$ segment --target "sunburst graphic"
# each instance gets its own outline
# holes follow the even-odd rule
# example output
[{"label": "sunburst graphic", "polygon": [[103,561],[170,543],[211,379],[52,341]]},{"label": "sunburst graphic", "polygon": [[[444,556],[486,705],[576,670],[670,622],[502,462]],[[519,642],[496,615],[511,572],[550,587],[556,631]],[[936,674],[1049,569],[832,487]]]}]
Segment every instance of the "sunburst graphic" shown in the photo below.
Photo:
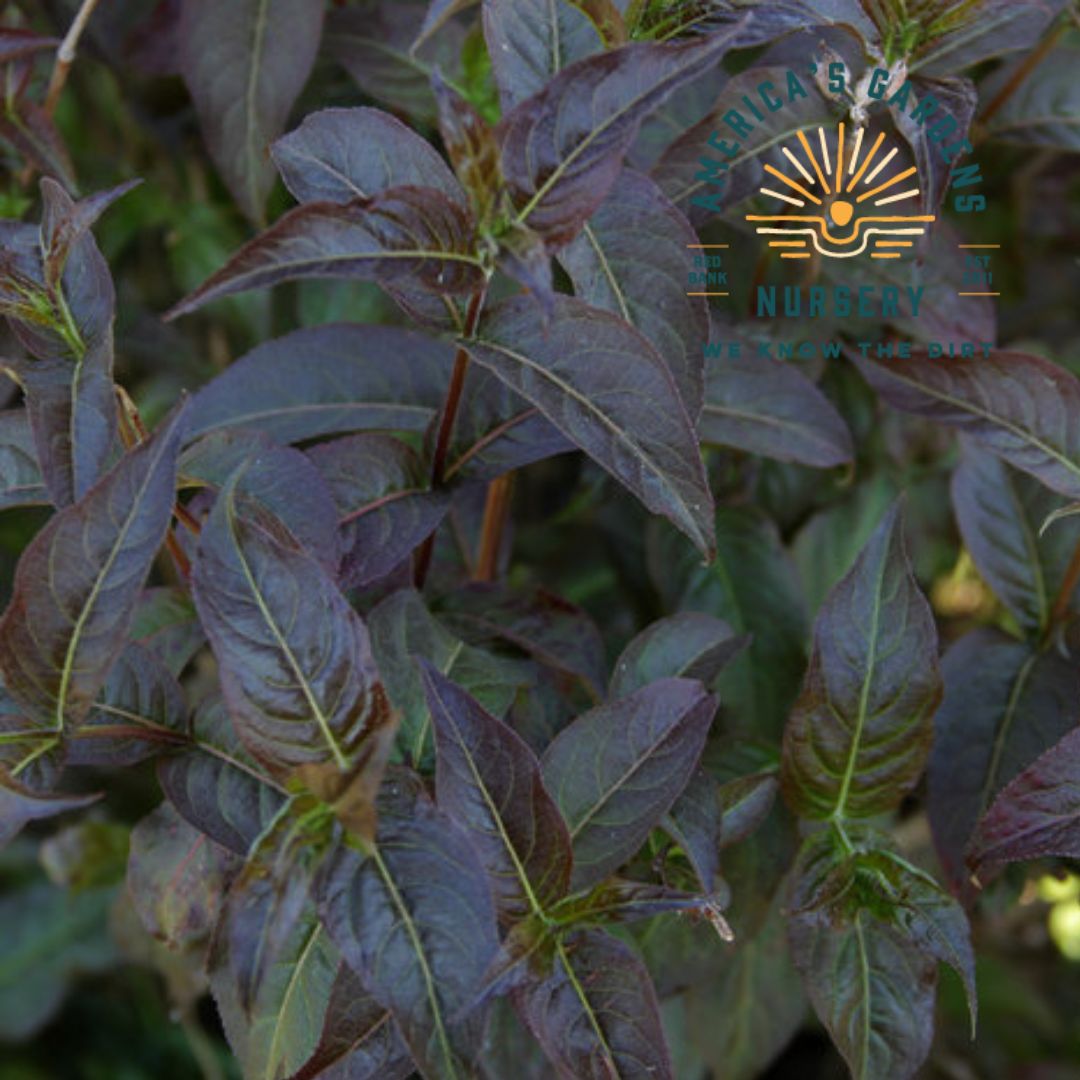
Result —
[{"label": "sunburst graphic", "polygon": [[790,176],[768,163],[764,169],[779,185],[761,187],[762,194],[781,201],[800,211],[769,215],[747,214],[746,221],[757,223],[756,232],[769,238],[769,246],[781,250],[781,258],[798,259],[811,258],[812,250],[828,258],[852,258],[868,252],[875,259],[900,259],[935,219],[935,215],[876,212],[895,204],[900,211],[907,200],[917,200],[920,194],[916,166],[896,171],[889,168],[899,151],[894,145],[881,155],[886,133],[880,132],[867,151],[863,153],[866,129],[858,127],[849,152],[846,142],[844,123],[838,125],[832,156],[824,128],[816,129],[821,160],[804,131],[797,132],[803,158],[786,145],[781,151],[794,170]]}]

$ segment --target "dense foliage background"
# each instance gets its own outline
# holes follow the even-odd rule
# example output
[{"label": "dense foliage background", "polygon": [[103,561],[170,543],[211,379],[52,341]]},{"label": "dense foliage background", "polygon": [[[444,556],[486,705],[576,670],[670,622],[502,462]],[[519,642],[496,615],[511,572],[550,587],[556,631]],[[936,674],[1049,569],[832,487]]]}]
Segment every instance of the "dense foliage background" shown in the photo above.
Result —
[{"label": "dense foliage background", "polygon": [[[393,1077],[828,1077],[1064,1080],[1080,1070],[1080,676],[1076,637],[1080,567],[1079,84],[1080,20],[1066,0],[343,0],[26,0],[1,4],[0,192],[0,508],[0,1078]],[[851,269],[780,263],[743,220],[789,139],[841,120],[886,132],[918,168],[932,235],[901,260]],[[920,317],[757,319],[757,284],[923,286]],[[791,71],[806,93],[753,125],[716,205],[695,202],[717,178],[709,136],[766,81]],[[936,142],[909,112],[928,97],[981,171],[979,212],[962,213]],[[723,244],[728,297],[687,296],[692,244]],[[965,297],[963,242],[997,244],[990,297]],[[775,359],[777,342],[842,342],[844,358]],[[931,359],[925,345],[994,342],[991,357]],[[874,68],[911,93],[908,106],[868,95]],[[908,361],[859,354],[865,340],[914,343]],[[829,64],[848,73],[844,94],[828,91]]]}]

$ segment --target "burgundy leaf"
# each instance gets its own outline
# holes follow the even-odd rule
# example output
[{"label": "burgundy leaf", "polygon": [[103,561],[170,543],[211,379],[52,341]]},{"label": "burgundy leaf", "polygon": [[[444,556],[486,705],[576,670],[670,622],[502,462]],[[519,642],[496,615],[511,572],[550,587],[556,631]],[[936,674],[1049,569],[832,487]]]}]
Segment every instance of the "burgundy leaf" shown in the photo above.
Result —
[{"label": "burgundy leaf", "polygon": [[435,188],[403,187],[388,190],[370,199],[343,205],[325,202],[308,203],[289,212],[272,227],[239,250],[226,265],[165,315],[168,320],[187,314],[213,299],[293,280],[312,278],[345,278],[375,280],[391,285],[400,280],[436,293],[468,293],[480,283],[479,261],[471,252],[470,226],[463,210]]},{"label": "burgundy leaf", "polygon": [[23,409],[7,409],[0,412],[0,510],[18,506],[47,504],[50,500],[41,477],[27,411]]},{"label": "burgundy leaf", "polygon": [[345,774],[364,757],[366,745],[389,722],[389,707],[378,679],[366,629],[324,568],[272,515],[238,496],[235,476],[221,493],[201,533],[192,582],[196,605],[217,658],[226,702],[240,734],[253,753],[272,768],[287,771],[296,765],[329,763]]},{"label": "burgundy leaf", "polygon": [[12,599],[0,622],[0,667],[8,691],[25,712],[33,727],[57,743],[89,713],[124,645],[144,581],[163,538],[172,511],[176,460],[184,403],[179,405],[149,440],[128,454],[78,503],[58,513],[24,550],[16,572]]},{"label": "burgundy leaf", "polygon": [[385,784],[379,800],[379,829],[376,844],[363,854],[341,846],[321,874],[320,899],[323,920],[347,963],[358,973],[371,994],[392,1013],[423,1076],[465,1079],[482,1039],[483,1014],[473,1009],[483,976],[497,948],[495,914],[485,872],[465,834],[419,790],[417,780],[395,773]]},{"label": "burgundy leaf", "polygon": [[390,326],[334,324],[303,329],[258,346],[193,396],[188,432],[191,438],[224,428],[240,427],[261,430],[277,442],[297,442],[326,435],[363,430],[424,431],[441,405],[453,362],[453,348],[424,335]]},{"label": "burgundy leaf", "polygon": [[780,460],[827,468],[853,461],[854,451],[851,435],[842,417],[821,391],[793,365],[772,358],[752,355],[747,345],[736,358],[728,352],[721,358],[710,357],[706,362],[705,402],[697,428],[702,442],[719,444]]},{"label": "burgundy leaf", "polygon": [[224,894],[232,877],[240,867],[240,860],[182,819],[168,803],[163,803],[132,830],[130,858],[127,877],[129,896],[146,930],[176,950],[207,940],[217,920]]},{"label": "burgundy leaf", "polygon": [[1080,729],[1074,728],[1002,790],[978,826],[968,851],[968,862],[975,872],[995,864],[1054,856],[1073,859],[1080,855]]},{"label": "burgundy leaf", "polygon": [[30,791],[5,770],[0,770],[0,847],[4,846],[27,824],[33,821],[46,819],[71,810],[84,808],[101,798],[101,794],[79,795],[41,795]]}]

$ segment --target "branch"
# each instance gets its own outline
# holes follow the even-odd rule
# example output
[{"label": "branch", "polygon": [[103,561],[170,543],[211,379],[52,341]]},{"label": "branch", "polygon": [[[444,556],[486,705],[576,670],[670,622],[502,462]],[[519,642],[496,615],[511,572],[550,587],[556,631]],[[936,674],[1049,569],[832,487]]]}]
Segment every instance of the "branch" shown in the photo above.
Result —
[{"label": "branch", "polygon": [[44,106],[45,113],[51,117],[55,110],[60,95],[66,83],[70,69],[75,59],[77,44],[99,0],[84,0],[58,50],[56,60],[47,89]]}]

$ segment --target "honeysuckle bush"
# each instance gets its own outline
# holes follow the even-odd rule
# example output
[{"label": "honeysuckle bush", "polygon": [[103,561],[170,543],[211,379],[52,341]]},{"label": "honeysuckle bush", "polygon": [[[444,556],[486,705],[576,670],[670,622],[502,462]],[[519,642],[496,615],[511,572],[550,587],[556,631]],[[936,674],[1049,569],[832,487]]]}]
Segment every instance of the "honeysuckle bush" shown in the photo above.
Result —
[{"label": "honeysuckle bush", "polygon": [[[1080,384],[1077,380],[1077,9],[1063,0],[782,0],[360,0],[133,0],[104,4],[30,0],[0,6],[4,74],[0,470],[5,607],[0,623],[0,1076],[645,1080],[756,1077],[1071,1077],[1080,1066],[1080,980],[1048,941],[1036,882],[1080,857],[1080,668],[1074,632],[1080,559]],[[787,274],[743,220],[788,137],[837,120],[886,130],[920,168],[935,237],[874,280],[925,291],[920,316],[760,320],[753,291],[767,277],[805,286],[832,280],[818,259]],[[985,213],[966,216],[948,194],[950,175],[906,105],[868,93],[875,68],[938,108],[981,166]],[[797,68],[806,80],[798,107],[762,114],[720,197],[697,198],[716,178],[709,136],[763,79]],[[960,239],[1000,243],[994,303],[965,297]],[[727,298],[691,295],[692,245],[726,242]],[[842,342],[837,358],[783,360],[774,347],[793,338]],[[994,346],[973,358],[930,355],[929,344],[973,340]],[[856,347],[868,335],[913,346],[903,361]],[[825,72],[849,72],[844,95],[827,94]]]}]

